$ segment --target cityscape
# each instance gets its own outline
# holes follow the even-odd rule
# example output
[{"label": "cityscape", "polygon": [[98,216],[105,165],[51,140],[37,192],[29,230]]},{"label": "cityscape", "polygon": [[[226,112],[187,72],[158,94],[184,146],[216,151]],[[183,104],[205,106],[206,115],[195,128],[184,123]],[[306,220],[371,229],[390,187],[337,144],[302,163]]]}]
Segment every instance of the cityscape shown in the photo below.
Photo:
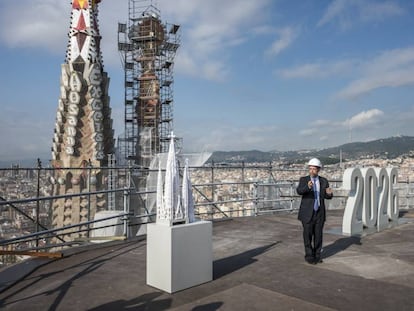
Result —
[{"label": "cityscape", "polygon": [[[251,216],[263,213],[276,213],[288,210],[295,212],[299,206],[299,197],[296,193],[297,182],[301,176],[306,175],[306,169],[304,164],[286,164],[281,161],[271,163],[234,163],[227,165],[212,165],[207,162],[204,166],[191,168],[191,178],[193,185],[199,191],[194,191],[195,211],[196,216],[202,219],[216,219]],[[348,167],[398,167],[398,187],[400,202],[400,208],[405,209],[413,208],[414,202],[414,182],[413,178],[414,162],[413,158],[403,156],[393,159],[360,159],[346,162],[342,168],[338,164],[325,166],[323,170],[323,176],[327,176],[337,196],[329,205],[329,209],[342,209],[346,202],[347,192],[342,189],[342,179],[344,170]],[[10,201],[52,196],[54,184],[52,182],[53,170],[48,169],[24,168],[15,165],[10,168],[2,169],[0,173],[0,192],[2,200]],[[1,239],[8,239],[36,232],[36,217],[37,201],[32,201],[17,206],[20,212],[10,206],[4,206],[0,215],[0,229]],[[51,199],[39,202],[39,223],[46,228],[51,228]],[[125,181],[123,172],[119,172],[117,188],[124,186]],[[122,209],[122,200],[118,199],[118,205],[116,209]],[[19,246],[23,249],[29,247],[27,243]],[[261,185],[262,191],[259,195],[258,191]],[[23,217],[22,212],[30,217]],[[40,244],[45,243],[44,239]],[[266,184],[268,189],[266,193]]]}]

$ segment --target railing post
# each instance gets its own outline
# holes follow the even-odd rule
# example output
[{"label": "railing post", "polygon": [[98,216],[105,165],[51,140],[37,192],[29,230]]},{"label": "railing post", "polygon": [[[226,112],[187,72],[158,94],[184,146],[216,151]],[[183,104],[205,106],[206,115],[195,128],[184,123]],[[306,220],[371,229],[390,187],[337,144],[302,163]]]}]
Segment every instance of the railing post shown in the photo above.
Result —
[{"label": "railing post", "polygon": [[245,175],[245,163],[246,162],[242,161],[242,166],[241,170],[243,171],[241,173],[242,177],[242,185],[241,189],[242,189],[241,193],[241,197],[242,201],[241,203],[243,216],[246,216],[246,214],[244,202],[243,199],[244,199],[245,183],[244,185],[245,178],[244,173]]},{"label": "railing post", "polygon": [[124,219],[123,223],[124,227],[123,229],[123,233],[126,238],[129,238],[128,227],[128,221],[129,215],[125,215],[128,214],[129,214],[129,206],[128,202],[129,198],[129,192],[128,190],[124,190],[123,195],[124,204],[123,205]]},{"label": "railing post", "polygon": [[256,181],[254,184],[254,199],[253,203],[254,205],[254,212],[255,216],[258,216],[258,185]]},{"label": "railing post", "polygon": [[[211,197],[211,201],[214,202],[215,202],[214,197],[214,193],[215,189],[214,184],[214,163],[212,160],[211,165]],[[208,210],[209,210],[211,218],[212,221],[214,217],[214,210],[212,206],[209,206]]]},{"label": "railing post", "polygon": [[[40,228],[39,222],[40,218],[39,219],[40,207],[40,203],[39,199],[40,195],[40,178],[41,166],[41,162],[39,158],[37,160],[37,192],[36,211],[36,233],[38,233]],[[36,242],[36,248],[40,247],[39,246],[39,240],[37,237]]]},{"label": "railing post", "polygon": [[88,205],[87,218],[88,222],[87,229],[87,237],[90,237],[90,224],[89,224],[91,213],[91,197],[90,193],[91,189],[90,185],[91,183],[91,172],[92,164],[90,158],[88,162],[88,168],[87,166],[88,172],[88,186],[87,184],[88,190]]},{"label": "railing post", "polygon": [[127,170],[126,179],[126,186],[127,184],[129,190],[124,190],[123,198],[124,214],[129,214],[124,216],[124,235],[128,238],[129,238],[129,234],[128,225],[129,221],[130,205],[131,196],[132,182],[132,176],[131,178],[132,169],[129,161],[129,169]]}]

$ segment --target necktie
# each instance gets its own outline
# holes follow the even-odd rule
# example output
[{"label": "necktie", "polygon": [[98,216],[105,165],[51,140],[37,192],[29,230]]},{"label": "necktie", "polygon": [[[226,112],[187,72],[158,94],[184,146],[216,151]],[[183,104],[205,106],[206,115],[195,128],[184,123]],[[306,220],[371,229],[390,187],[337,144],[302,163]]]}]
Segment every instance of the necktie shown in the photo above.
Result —
[{"label": "necktie", "polygon": [[319,207],[319,194],[317,188],[317,178],[312,178],[313,183],[314,199],[314,207],[313,207],[315,212],[318,211]]}]

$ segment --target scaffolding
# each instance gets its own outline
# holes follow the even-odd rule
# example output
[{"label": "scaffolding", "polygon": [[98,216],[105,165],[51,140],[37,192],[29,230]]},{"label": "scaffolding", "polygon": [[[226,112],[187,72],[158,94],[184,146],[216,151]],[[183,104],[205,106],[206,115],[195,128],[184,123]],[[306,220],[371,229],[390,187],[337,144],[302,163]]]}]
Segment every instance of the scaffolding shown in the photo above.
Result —
[{"label": "scaffolding", "polygon": [[149,0],[129,0],[128,24],[118,24],[118,49],[121,55],[125,74],[125,127],[124,135],[119,138],[119,145],[121,157],[143,167],[148,167],[155,154],[162,152],[167,152],[170,133],[173,129],[173,71],[175,54],[180,45],[180,26],[175,24],[163,23],[159,9]]}]

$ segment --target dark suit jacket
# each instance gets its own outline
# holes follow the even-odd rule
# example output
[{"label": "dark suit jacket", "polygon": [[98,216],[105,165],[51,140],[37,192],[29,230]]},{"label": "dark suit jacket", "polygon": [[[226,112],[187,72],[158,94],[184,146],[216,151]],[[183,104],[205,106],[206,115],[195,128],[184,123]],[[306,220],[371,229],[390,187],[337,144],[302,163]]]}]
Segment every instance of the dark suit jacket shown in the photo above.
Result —
[{"label": "dark suit jacket", "polygon": [[[310,176],[305,176],[300,178],[298,187],[296,188],[298,194],[302,196],[300,207],[298,215],[298,219],[306,223],[310,222],[313,214],[314,198],[314,193],[313,189],[309,189],[308,184],[310,180]],[[325,189],[329,187],[329,183],[327,179],[323,177],[319,176],[320,188],[320,206],[319,210],[318,215],[324,222],[326,219],[326,214],[325,203],[324,199],[330,199],[334,196],[332,194],[328,195]]]}]

